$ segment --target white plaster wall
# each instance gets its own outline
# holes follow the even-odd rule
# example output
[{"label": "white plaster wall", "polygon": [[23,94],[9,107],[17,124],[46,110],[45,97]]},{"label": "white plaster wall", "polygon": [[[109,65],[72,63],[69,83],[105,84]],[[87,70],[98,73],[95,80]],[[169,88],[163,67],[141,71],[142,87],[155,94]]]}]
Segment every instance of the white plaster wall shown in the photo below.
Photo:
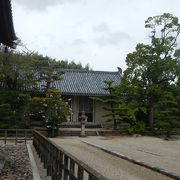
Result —
[{"label": "white plaster wall", "polygon": [[[106,118],[102,117],[104,115],[108,113],[109,112],[105,110],[101,107],[105,106],[102,102],[98,102],[94,101],[94,109],[93,114],[94,112],[93,119],[94,119],[93,122],[96,123],[103,123],[101,124],[107,123]],[[79,97],[77,96],[72,96],[72,111],[73,113],[72,118],[72,122],[78,122],[78,118],[79,106]]]},{"label": "white plaster wall", "polygon": [[98,123],[106,123],[106,118],[105,117],[101,117],[104,115],[108,113],[108,112],[101,107],[106,106],[101,102],[96,102],[95,100],[94,105],[95,109],[94,107],[94,112],[95,122]]}]

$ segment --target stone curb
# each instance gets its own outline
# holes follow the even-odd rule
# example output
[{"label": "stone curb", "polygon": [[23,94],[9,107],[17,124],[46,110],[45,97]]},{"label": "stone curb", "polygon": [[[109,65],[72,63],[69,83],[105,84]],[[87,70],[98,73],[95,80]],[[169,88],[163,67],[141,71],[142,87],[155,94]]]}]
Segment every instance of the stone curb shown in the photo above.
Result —
[{"label": "stone curb", "polygon": [[32,152],[31,147],[28,143],[27,146],[27,147],[29,155],[30,162],[33,175],[33,180],[41,180],[38,170],[34,157]]},{"label": "stone curb", "polygon": [[4,167],[6,161],[6,157],[1,153],[0,154],[0,175],[1,173],[1,172]]},{"label": "stone curb", "polygon": [[155,171],[167,176],[173,178],[177,180],[180,180],[180,176],[176,175],[175,173],[169,172],[163,169],[162,169],[159,167],[152,166],[142,161],[133,159],[129,157],[119,153],[120,152],[112,151],[111,151],[99,145],[87,142],[88,141],[81,140],[81,142],[86,143],[86,144],[102,150],[105,152],[118,157],[129,161],[135,164],[137,164],[146,168],[148,168]]}]

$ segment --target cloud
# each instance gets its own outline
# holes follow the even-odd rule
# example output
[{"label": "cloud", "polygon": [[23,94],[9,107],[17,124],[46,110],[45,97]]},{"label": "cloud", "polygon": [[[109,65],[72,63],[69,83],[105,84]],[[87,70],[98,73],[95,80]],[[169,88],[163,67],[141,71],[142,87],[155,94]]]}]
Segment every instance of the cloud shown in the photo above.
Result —
[{"label": "cloud", "polygon": [[60,4],[70,3],[74,3],[82,1],[83,0],[15,0],[15,4],[16,3],[25,7],[26,9],[31,10],[46,10],[46,8],[50,6],[54,6]]},{"label": "cloud", "polygon": [[97,44],[101,47],[107,46],[109,45],[113,45],[115,46],[119,44],[123,41],[123,42],[131,39],[131,38],[127,33],[118,31],[116,32],[111,32],[104,35],[95,39],[94,40],[95,43]]},{"label": "cloud", "polygon": [[77,39],[73,41],[72,45],[78,46],[83,45],[86,43],[84,40],[80,39]]},{"label": "cloud", "polygon": [[107,24],[106,23],[102,23],[98,25],[95,25],[93,28],[94,33],[95,32],[109,32],[109,28]]}]

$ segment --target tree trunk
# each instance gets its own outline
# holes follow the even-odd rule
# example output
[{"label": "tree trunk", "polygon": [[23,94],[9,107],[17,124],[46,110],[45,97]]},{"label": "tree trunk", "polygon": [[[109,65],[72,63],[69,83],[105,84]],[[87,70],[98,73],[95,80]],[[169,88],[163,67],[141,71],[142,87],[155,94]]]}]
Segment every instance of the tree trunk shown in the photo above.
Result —
[{"label": "tree trunk", "polygon": [[115,117],[114,118],[114,125],[113,129],[116,130],[117,128],[117,123]]},{"label": "tree trunk", "polygon": [[51,86],[51,81],[48,79],[46,83],[45,91],[46,93]]},{"label": "tree trunk", "polygon": [[53,129],[52,127],[52,137],[55,137],[54,127]]},{"label": "tree trunk", "polygon": [[112,112],[113,124],[113,130],[116,130],[117,128],[117,122],[115,118],[115,113],[114,115],[115,111],[112,109],[114,109],[114,105],[112,103],[111,106],[112,111],[110,112]]},{"label": "tree trunk", "polygon": [[151,133],[154,133],[154,104],[153,100],[150,104],[149,109],[149,115],[148,119],[149,121],[149,125]]},{"label": "tree trunk", "polygon": [[166,133],[166,137],[168,140],[171,136],[171,134],[170,130],[167,130]]}]

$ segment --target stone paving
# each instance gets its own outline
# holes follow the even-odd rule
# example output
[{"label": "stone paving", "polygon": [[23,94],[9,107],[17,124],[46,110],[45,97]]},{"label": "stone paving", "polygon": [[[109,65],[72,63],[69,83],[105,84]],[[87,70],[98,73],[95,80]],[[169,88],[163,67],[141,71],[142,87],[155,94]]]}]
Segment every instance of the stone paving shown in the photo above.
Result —
[{"label": "stone paving", "polygon": [[83,139],[92,143],[98,142],[102,142],[104,143],[108,142],[108,139],[103,137],[89,137],[85,138],[73,137],[58,137],[60,138],[55,138],[51,139],[51,140],[70,153],[75,156],[82,161],[86,163],[97,171],[102,174],[109,179],[114,180],[119,180],[117,179],[124,180],[164,180],[173,179],[171,178],[161,174],[154,171],[138,165],[112,155],[105,152],[96,148],[90,146],[82,142]]},{"label": "stone paving", "polygon": [[141,136],[143,137],[89,137],[83,140],[91,144],[100,146],[110,151],[112,151],[123,155],[133,159],[141,161],[151,166],[152,167],[158,167],[166,171],[176,175],[180,177],[180,140],[171,141],[167,141],[159,138],[151,137],[145,137]]}]

